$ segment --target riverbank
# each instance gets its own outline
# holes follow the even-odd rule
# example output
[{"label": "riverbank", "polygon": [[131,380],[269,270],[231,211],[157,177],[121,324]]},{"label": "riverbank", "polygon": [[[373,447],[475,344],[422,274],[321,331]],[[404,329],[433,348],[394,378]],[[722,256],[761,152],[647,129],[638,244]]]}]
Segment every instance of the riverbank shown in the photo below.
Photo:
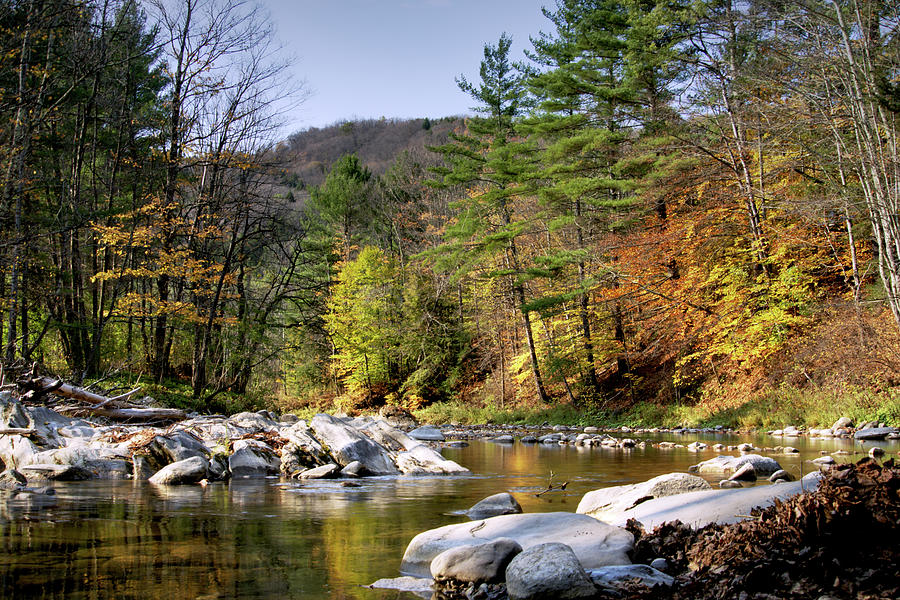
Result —
[{"label": "riverbank", "polygon": [[778,389],[761,392],[742,402],[726,402],[714,398],[695,403],[665,404],[642,402],[613,411],[598,405],[575,406],[571,405],[502,407],[490,404],[480,405],[462,401],[439,402],[412,412],[419,421],[440,424],[457,423],[471,425],[481,424],[562,425],[580,426],[597,425],[612,427],[668,428],[691,427],[722,427],[744,431],[779,429],[789,425],[808,428],[827,428],[843,416],[857,423],[872,422],[883,423],[888,426],[900,426],[900,394],[891,388],[887,389],[848,387],[839,390],[827,388],[800,388],[783,386]]}]

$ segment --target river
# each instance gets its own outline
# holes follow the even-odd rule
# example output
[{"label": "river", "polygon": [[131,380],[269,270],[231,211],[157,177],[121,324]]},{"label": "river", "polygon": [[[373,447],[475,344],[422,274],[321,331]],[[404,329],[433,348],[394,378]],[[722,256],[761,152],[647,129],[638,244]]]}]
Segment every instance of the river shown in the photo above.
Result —
[{"label": "river", "polygon": [[[687,470],[688,466],[716,455],[715,451],[689,452],[686,448],[660,449],[652,447],[628,449],[513,444],[507,445],[476,441],[463,448],[444,448],[443,455],[471,469],[470,476],[368,478],[356,480],[357,487],[344,487],[340,481],[298,482],[275,479],[237,481],[206,486],[156,487],[144,482],[91,481],[54,485],[56,496],[21,495],[0,503],[0,598],[88,599],[133,598],[164,600],[236,598],[378,600],[413,597],[395,592],[371,590],[361,587],[383,577],[395,577],[407,542],[420,531],[465,520],[451,512],[465,510],[482,498],[501,491],[511,491],[526,512],[574,510],[585,492],[602,487],[639,482],[660,474]],[[630,436],[686,444],[695,440],[733,444],[751,442],[758,446],[790,445],[799,448],[800,454],[773,456],[795,476],[810,470],[808,460],[838,449],[859,453],[870,447],[844,440],[700,434]],[[568,481],[566,489],[537,497],[533,494],[546,488],[552,470],[554,485]],[[880,442],[892,454],[897,454],[897,442]]]}]

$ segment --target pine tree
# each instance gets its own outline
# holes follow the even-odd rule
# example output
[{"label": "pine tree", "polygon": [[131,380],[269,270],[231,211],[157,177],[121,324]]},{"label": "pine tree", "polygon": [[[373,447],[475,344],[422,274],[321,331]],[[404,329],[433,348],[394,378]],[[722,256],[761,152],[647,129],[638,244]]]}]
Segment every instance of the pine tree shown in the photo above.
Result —
[{"label": "pine tree", "polygon": [[526,66],[512,62],[508,54],[513,40],[504,33],[496,45],[486,44],[480,70],[480,82],[474,84],[461,77],[456,80],[460,88],[479,103],[473,108],[479,116],[467,119],[467,132],[453,135],[451,143],[431,149],[442,154],[449,166],[433,170],[442,177],[438,185],[465,185],[469,192],[456,203],[457,215],[455,224],[448,229],[447,242],[442,249],[443,263],[452,265],[460,276],[500,259],[504,266],[491,272],[487,276],[507,278],[522,320],[522,325],[526,336],[532,373],[538,395],[543,402],[550,400],[544,385],[537,354],[532,318],[525,287],[526,269],[518,240],[528,224],[515,214],[514,205],[518,197],[530,193],[522,184],[532,166],[533,146],[517,137],[517,120],[528,106],[527,79],[532,73]]}]

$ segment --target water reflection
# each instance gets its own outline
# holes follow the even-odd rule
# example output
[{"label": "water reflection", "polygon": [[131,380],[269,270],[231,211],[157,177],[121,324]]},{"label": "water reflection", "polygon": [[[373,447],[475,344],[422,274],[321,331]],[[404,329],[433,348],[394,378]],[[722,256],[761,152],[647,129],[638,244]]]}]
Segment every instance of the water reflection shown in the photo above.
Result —
[{"label": "water reflection", "polygon": [[[414,597],[391,591],[374,591],[359,587],[380,578],[396,576],[404,547],[416,533],[465,518],[447,513],[465,510],[483,497],[504,490],[512,491],[526,511],[574,510],[584,493],[600,487],[638,482],[663,473],[686,470],[689,465],[718,454],[711,450],[695,453],[684,448],[660,449],[650,446],[627,449],[546,445],[525,446],[473,442],[469,447],[444,449],[444,455],[472,469],[473,475],[444,477],[385,477],[357,480],[358,487],[344,487],[337,481],[242,480],[203,487],[158,488],[143,482],[82,482],[56,485],[57,496],[6,494],[0,501],[0,598],[146,598],[163,600],[229,598],[328,598],[374,600]],[[800,454],[775,456],[785,468],[799,475],[821,451],[843,450],[860,456],[873,445],[843,440],[752,438],[720,435],[704,437],[709,444],[751,442],[758,446],[793,445]],[[567,490],[534,496],[547,487],[551,471],[555,485],[568,481]],[[655,438],[686,444],[698,437],[660,435]],[[894,455],[898,445],[878,443]]]}]

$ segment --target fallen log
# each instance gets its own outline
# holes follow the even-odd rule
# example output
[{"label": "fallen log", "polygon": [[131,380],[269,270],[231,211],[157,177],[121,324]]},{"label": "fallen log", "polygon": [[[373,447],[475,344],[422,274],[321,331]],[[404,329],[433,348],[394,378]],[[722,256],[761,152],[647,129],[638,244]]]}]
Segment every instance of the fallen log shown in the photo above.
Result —
[{"label": "fallen log", "polygon": [[37,432],[35,429],[23,428],[0,428],[0,435],[19,435],[26,436],[33,435]]},{"label": "fallen log", "polygon": [[186,416],[185,410],[170,408],[141,408],[123,401],[139,392],[140,387],[114,397],[106,397],[52,378],[39,376],[33,376],[17,381],[20,390],[26,391],[22,396],[23,400],[35,400],[50,393],[89,404],[89,406],[75,406],[57,407],[55,411],[74,416],[100,416],[119,421],[139,422],[158,421],[166,422],[184,420]]},{"label": "fallen log", "polygon": [[87,407],[68,406],[70,407],[57,407],[55,411],[65,414],[70,414],[74,416],[99,416],[121,421],[137,421],[141,422],[154,421],[177,421],[186,419],[186,412],[180,409],[168,408],[123,408]]},{"label": "fallen log", "polygon": [[19,387],[32,393],[32,397],[38,397],[50,393],[92,404],[97,408],[118,401],[123,401],[139,392],[141,388],[137,388],[126,393],[112,398],[100,395],[79,387],[64,383],[61,380],[38,376],[18,381]]}]

